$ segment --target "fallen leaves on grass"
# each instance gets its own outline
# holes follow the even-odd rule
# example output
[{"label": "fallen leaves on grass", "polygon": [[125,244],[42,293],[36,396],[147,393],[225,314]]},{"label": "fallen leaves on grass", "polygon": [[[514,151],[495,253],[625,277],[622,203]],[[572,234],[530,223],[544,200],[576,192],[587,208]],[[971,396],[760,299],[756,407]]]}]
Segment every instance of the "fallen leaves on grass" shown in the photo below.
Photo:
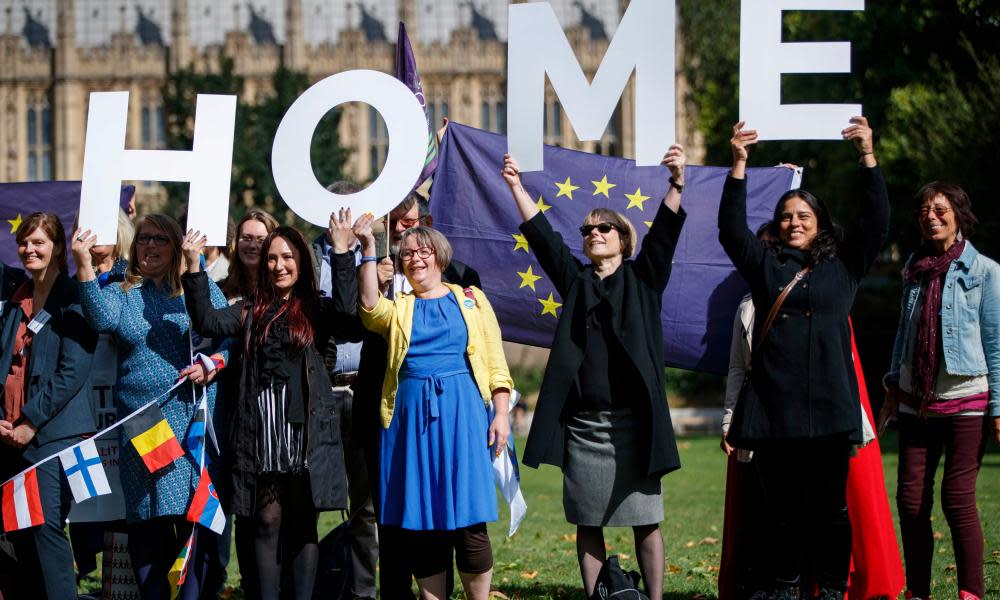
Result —
[{"label": "fallen leaves on grass", "polygon": [[677,565],[673,564],[667,564],[667,573],[671,575],[683,572],[683,568]]},{"label": "fallen leaves on grass", "polygon": [[697,543],[692,540],[690,540],[684,544],[684,548],[693,548],[696,544]]},{"label": "fallen leaves on grass", "polygon": [[563,541],[567,541],[576,542],[577,538],[577,534],[573,533],[575,534],[564,534],[560,537]]},{"label": "fallen leaves on grass", "polygon": [[704,537],[699,543],[699,545],[713,545],[717,544],[719,540],[717,538],[711,537]]},{"label": "fallen leaves on grass", "polygon": [[525,571],[521,573],[521,578],[528,580],[533,580],[539,575],[539,571],[535,570],[531,571]]},{"label": "fallen leaves on grass", "polygon": [[943,539],[944,535],[942,532],[938,531],[934,531],[933,534],[933,539],[935,540],[939,540]]},{"label": "fallen leaves on grass", "polygon": [[489,598],[498,598],[504,600],[509,600],[509,597],[501,592],[496,590],[492,590],[489,594]]}]

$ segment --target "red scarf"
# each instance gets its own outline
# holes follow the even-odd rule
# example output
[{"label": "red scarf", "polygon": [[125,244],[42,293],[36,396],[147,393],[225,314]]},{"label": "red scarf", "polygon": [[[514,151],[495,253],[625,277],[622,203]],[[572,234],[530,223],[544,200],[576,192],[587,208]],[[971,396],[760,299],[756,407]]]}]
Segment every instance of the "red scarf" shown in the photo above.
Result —
[{"label": "red scarf", "polygon": [[965,247],[965,240],[953,244],[945,253],[935,255],[926,244],[915,256],[904,276],[908,281],[920,284],[925,290],[918,326],[917,335],[911,358],[911,385],[912,395],[920,401],[920,407],[915,407],[922,412],[933,398],[940,358],[938,352],[940,333],[940,319],[944,279],[952,262],[960,257]]}]

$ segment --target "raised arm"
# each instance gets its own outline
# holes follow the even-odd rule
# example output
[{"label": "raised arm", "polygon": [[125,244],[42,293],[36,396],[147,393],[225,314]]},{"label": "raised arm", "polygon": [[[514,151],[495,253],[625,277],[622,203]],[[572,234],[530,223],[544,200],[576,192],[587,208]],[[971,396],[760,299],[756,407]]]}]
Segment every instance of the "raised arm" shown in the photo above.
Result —
[{"label": "raised arm", "polygon": [[[374,218],[370,213],[366,213],[357,219],[352,228],[354,234],[360,242],[362,254],[361,264],[357,274],[358,284],[358,297],[362,308],[370,311],[378,302],[381,297],[378,280],[376,258],[376,248],[372,225]],[[350,210],[346,214],[346,220],[350,222]]]},{"label": "raised arm", "polygon": [[519,228],[527,240],[531,249],[535,253],[541,267],[552,281],[554,286],[560,295],[564,296],[582,267],[580,261],[573,256],[560,234],[554,231],[544,215],[531,200],[521,182],[518,164],[510,155],[505,155],[502,175],[510,188],[515,202],[524,221]]},{"label": "raised arm", "polygon": [[877,258],[888,235],[890,209],[887,189],[873,152],[873,133],[866,118],[862,116],[851,117],[851,125],[843,130],[842,134],[845,139],[853,142],[859,154],[859,193],[861,201],[860,216],[857,226],[850,229],[850,239],[844,246],[848,265],[858,278],[866,274]]},{"label": "raised arm", "polygon": [[74,233],[71,242],[71,252],[77,267],[76,275],[81,308],[84,318],[93,330],[99,333],[116,333],[121,323],[121,314],[124,301],[124,296],[119,285],[110,285],[102,290],[99,285],[94,271],[90,250],[96,243],[96,236],[88,230],[77,229]]},{"label": "raised arm", "polygon": [[200,271],[195,273],[186,273],[181,276],[185,303],[194,330],[205,337],[218,338],[232,337],[237,336],[241,333],[243,300],[231,306],[215,307],[211,298],[210,283],[206,273]]},{"label": "raised arm", "polygon": [[756,279],[759,274],[759,266],[763,259],[766,251],[763,245],[747,226],[746,211],[747,190],[746,173],[746,165],[749,147],[758,141],[758,133],[753,130],[743,131],[744,122],[739,122],[733,128],[734,134],[731,140],[731,146],[733,154],[733,165],[731,173],[725,183],[718,216],[719,240],[730,259],[747,282]]},{"label": "raised arm", "polygon": [[673,257],[686,216],[680,205],[684,182],[684,171],[686,164],[686,156],[682,146],[675,144],[668,150],[661,164],[671,172],[669,189],[655,216],[649,232],[644,238],[639,252],[634,261],[634,271],[638,279],[650,287],[662,293],[666,286],[670,276]]}]

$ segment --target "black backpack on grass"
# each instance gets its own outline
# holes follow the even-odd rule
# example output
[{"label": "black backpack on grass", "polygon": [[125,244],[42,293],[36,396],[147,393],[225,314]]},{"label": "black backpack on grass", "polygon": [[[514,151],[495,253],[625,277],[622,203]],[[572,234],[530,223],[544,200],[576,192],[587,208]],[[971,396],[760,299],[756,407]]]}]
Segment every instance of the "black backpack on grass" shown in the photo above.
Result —
[{"label": "black backpack on grass", "polygon": [[620,567],[617,556],[613,555],[607,558],[599,573],[594,593],[590,600],[650,600],[647,596],[638,591],[639,583],[642,577],[635,571],[624,572]]}]

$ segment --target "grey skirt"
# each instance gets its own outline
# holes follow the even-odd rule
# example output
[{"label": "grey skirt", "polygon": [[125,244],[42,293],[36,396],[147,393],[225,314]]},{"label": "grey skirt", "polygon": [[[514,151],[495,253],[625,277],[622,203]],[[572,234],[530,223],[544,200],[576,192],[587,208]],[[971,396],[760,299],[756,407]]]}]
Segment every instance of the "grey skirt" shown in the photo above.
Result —
[{"label": "grey skirt", "polygon": [[640,446],[632,413],[628,409],[612,411],[579,411],[572,416],[566,426],[565,442],[563,500],[565,515],[568,522],[584,526],[636,526],[656,524],[663,520],[664,514],[660,477],[648,477],[645,467],[648,457]]}]

